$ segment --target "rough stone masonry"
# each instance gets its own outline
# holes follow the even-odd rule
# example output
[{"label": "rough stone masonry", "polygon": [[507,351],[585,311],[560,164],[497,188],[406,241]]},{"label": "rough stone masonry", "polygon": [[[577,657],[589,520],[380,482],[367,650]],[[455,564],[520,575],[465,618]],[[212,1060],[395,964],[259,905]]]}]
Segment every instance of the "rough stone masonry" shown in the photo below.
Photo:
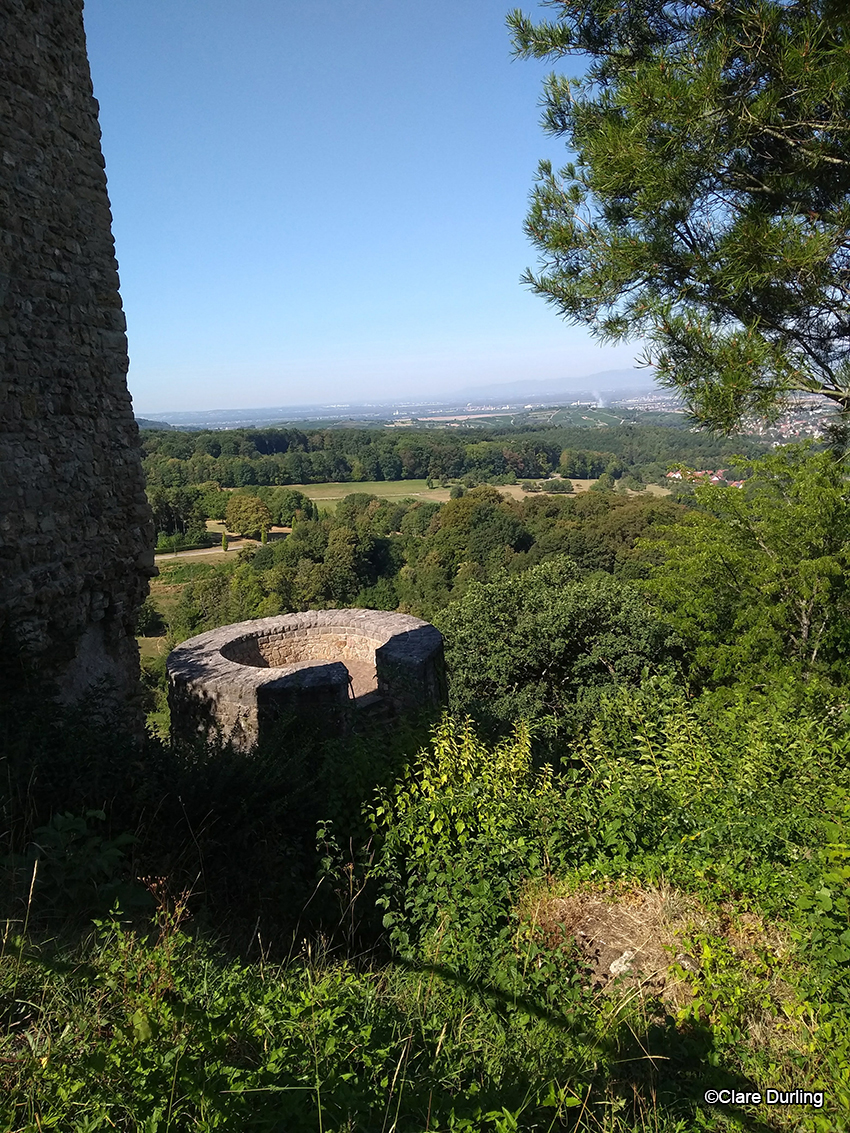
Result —
[{"label": "rough stone masonry", "polygon": [[439,710],[447,698],[442,634],[432,625],[410,615],[361,609],[311,610],[232,624],[193,637],[175,648],[167,659],[172,737],[178,741],[224,741],[245,752],[275,734],[283,718],[307,720],[344,733],[358,714],[363,721],[376,709],[386,717]]},{"label": "rough stone masonry", "polygon": [[97,114],[87,59],[81,0],[0,0],[0,696],[44,676],[56,682],[60,699],[73,702],[102,677],[111,679],[123,700],[136,690],[139,655],[132,631],[154,567],[151,515],[145,496],[138,437],[126,381],[128,355]]}]

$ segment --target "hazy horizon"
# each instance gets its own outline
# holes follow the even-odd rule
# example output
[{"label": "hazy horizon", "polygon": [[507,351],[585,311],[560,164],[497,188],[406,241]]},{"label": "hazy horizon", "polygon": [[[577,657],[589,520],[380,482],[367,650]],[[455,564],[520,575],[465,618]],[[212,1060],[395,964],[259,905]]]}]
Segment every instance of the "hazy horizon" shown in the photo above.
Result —
[{"label": "hazy horizon", "polygon": [[410,405],[414,406],[455,404],[460,406],[467,398],[469,404],[476,405],[494,401],[502,402],[553,397],[556,401],[562,395],[567,398],[592,395],[604,402],[613,394],[638,394],[660,389],[646,369],[604,371],[572,378],[485,385],[478,387],[456,389],[447,394],[413,391],[398,397],[352,398],[337,402],[310,400],[268,403],[260,405],[238,404],[229,406],[196,404],[183,409],[154,408],[149,406],[139,407],[133,403],[136,417],[164,417],[168,415],[269,412],[283,410],[302,410],[312,408],[364,408],[373,406],[377,409]]}]

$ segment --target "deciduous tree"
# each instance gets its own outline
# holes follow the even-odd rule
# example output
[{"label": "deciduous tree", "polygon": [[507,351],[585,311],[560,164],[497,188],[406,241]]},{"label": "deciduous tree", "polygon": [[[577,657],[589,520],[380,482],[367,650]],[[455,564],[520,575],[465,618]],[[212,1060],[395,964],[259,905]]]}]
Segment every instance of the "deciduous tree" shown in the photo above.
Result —
[{"label": "deciduous tree", "polygon": [[790,446],[752,464],[752,474],[742,488],[697,485],[696,506],[660,540],[644,541],[644,549],[661,557],[647,588],[689,646],[695,676],[713,685],[745,680],[757,685],[771,672],[789,667],[803,677],[819,671],[846,678],[850,641],[850,495],[843,461],[836,461],[830,453],[813,454],[806,446]]},{"label": "deciduous tree", "polygon": [[228,502],[226,512],[226,523],[228,530],[234,533],[251,537],[259,537],[262,531],[267,530],[271,524],[272,518],[269,509],[263,501],[256,496],[232,494]]},{"label": "deciduous tree", "polygon": [[577,566],[567,557],[557,557],[508,579],[491,583],[472,583],[460,600],[452,603],[435,619],[445,636],[453,709],[474,714],[481,722],[504,730],[521,718],[534,721],[539,733],[551,735],[573,726],[585,703],[605,689],[640,681],[645,671],[668,667],[678,655],[678,641],[665,620],[654,613],[634,586],[606,576],[583,577]]}]

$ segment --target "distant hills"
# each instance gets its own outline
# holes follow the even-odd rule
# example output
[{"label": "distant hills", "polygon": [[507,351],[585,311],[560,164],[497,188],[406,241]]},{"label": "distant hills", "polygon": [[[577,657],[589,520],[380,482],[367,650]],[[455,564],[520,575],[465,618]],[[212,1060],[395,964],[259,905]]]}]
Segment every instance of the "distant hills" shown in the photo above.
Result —
[{"label": "distant hills", "polygon": [[605,371],[578,377],[537,380],[533,379],[493,385],[469,387],[457,391],[457,398],[467,398],[471,401],[488,400],[508,401],[541,397],[554,400],[574,400],[584,395],[619,393],[623,394],[650,391],[657,388],[654,377],[654,370],[649,368]]},{"label": "distant hills", "polygon": [[600,400],[608,402],[616,398],[651,392],[656,389],[653,370],[632,368],[599,372],[585,376],[539,380],[535,379],[462,388],[448,395],[366,403],[283,406],[265,408],[176,411],[167,413],[169,421],[137,417],[140,429],[174,429],[183,430],[267,427],[285,422],[294,423],[301,421],[330,423],[345,420],[380,423],[400,414],[406,417],[432,415],[436,412],[458,411],[471,405],[486,406],[509,403],[519,408],[528,403],[561,404],[579,400]]}]

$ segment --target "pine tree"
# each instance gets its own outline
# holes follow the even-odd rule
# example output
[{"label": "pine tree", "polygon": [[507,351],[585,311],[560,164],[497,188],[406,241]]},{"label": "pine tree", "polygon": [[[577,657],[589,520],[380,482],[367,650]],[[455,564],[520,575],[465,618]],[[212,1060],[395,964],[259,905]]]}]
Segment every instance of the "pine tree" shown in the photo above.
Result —
[{"label": "pine tree", "polygon": [[641,338],[663,384],[682,393],[697,421],[729,432],[748,414],[771,417],[794,391],[822,395],[836,406],[843,421],[850,413],[850,15],[839,0],[698,0],[679,3],[651,0],[549,0],[558,18],[536,24],[517,10],[509,18],[515,52],[520,57],[556,58],[576,54],[588,65],[581,78],[551,75],[545,85],[544,128],[566,138],[576,157],[559,172],[541,162],[525,230],[542,254],[539,272],[527,271],[524,281],[572,322],[586,324],[605,343]]}]

